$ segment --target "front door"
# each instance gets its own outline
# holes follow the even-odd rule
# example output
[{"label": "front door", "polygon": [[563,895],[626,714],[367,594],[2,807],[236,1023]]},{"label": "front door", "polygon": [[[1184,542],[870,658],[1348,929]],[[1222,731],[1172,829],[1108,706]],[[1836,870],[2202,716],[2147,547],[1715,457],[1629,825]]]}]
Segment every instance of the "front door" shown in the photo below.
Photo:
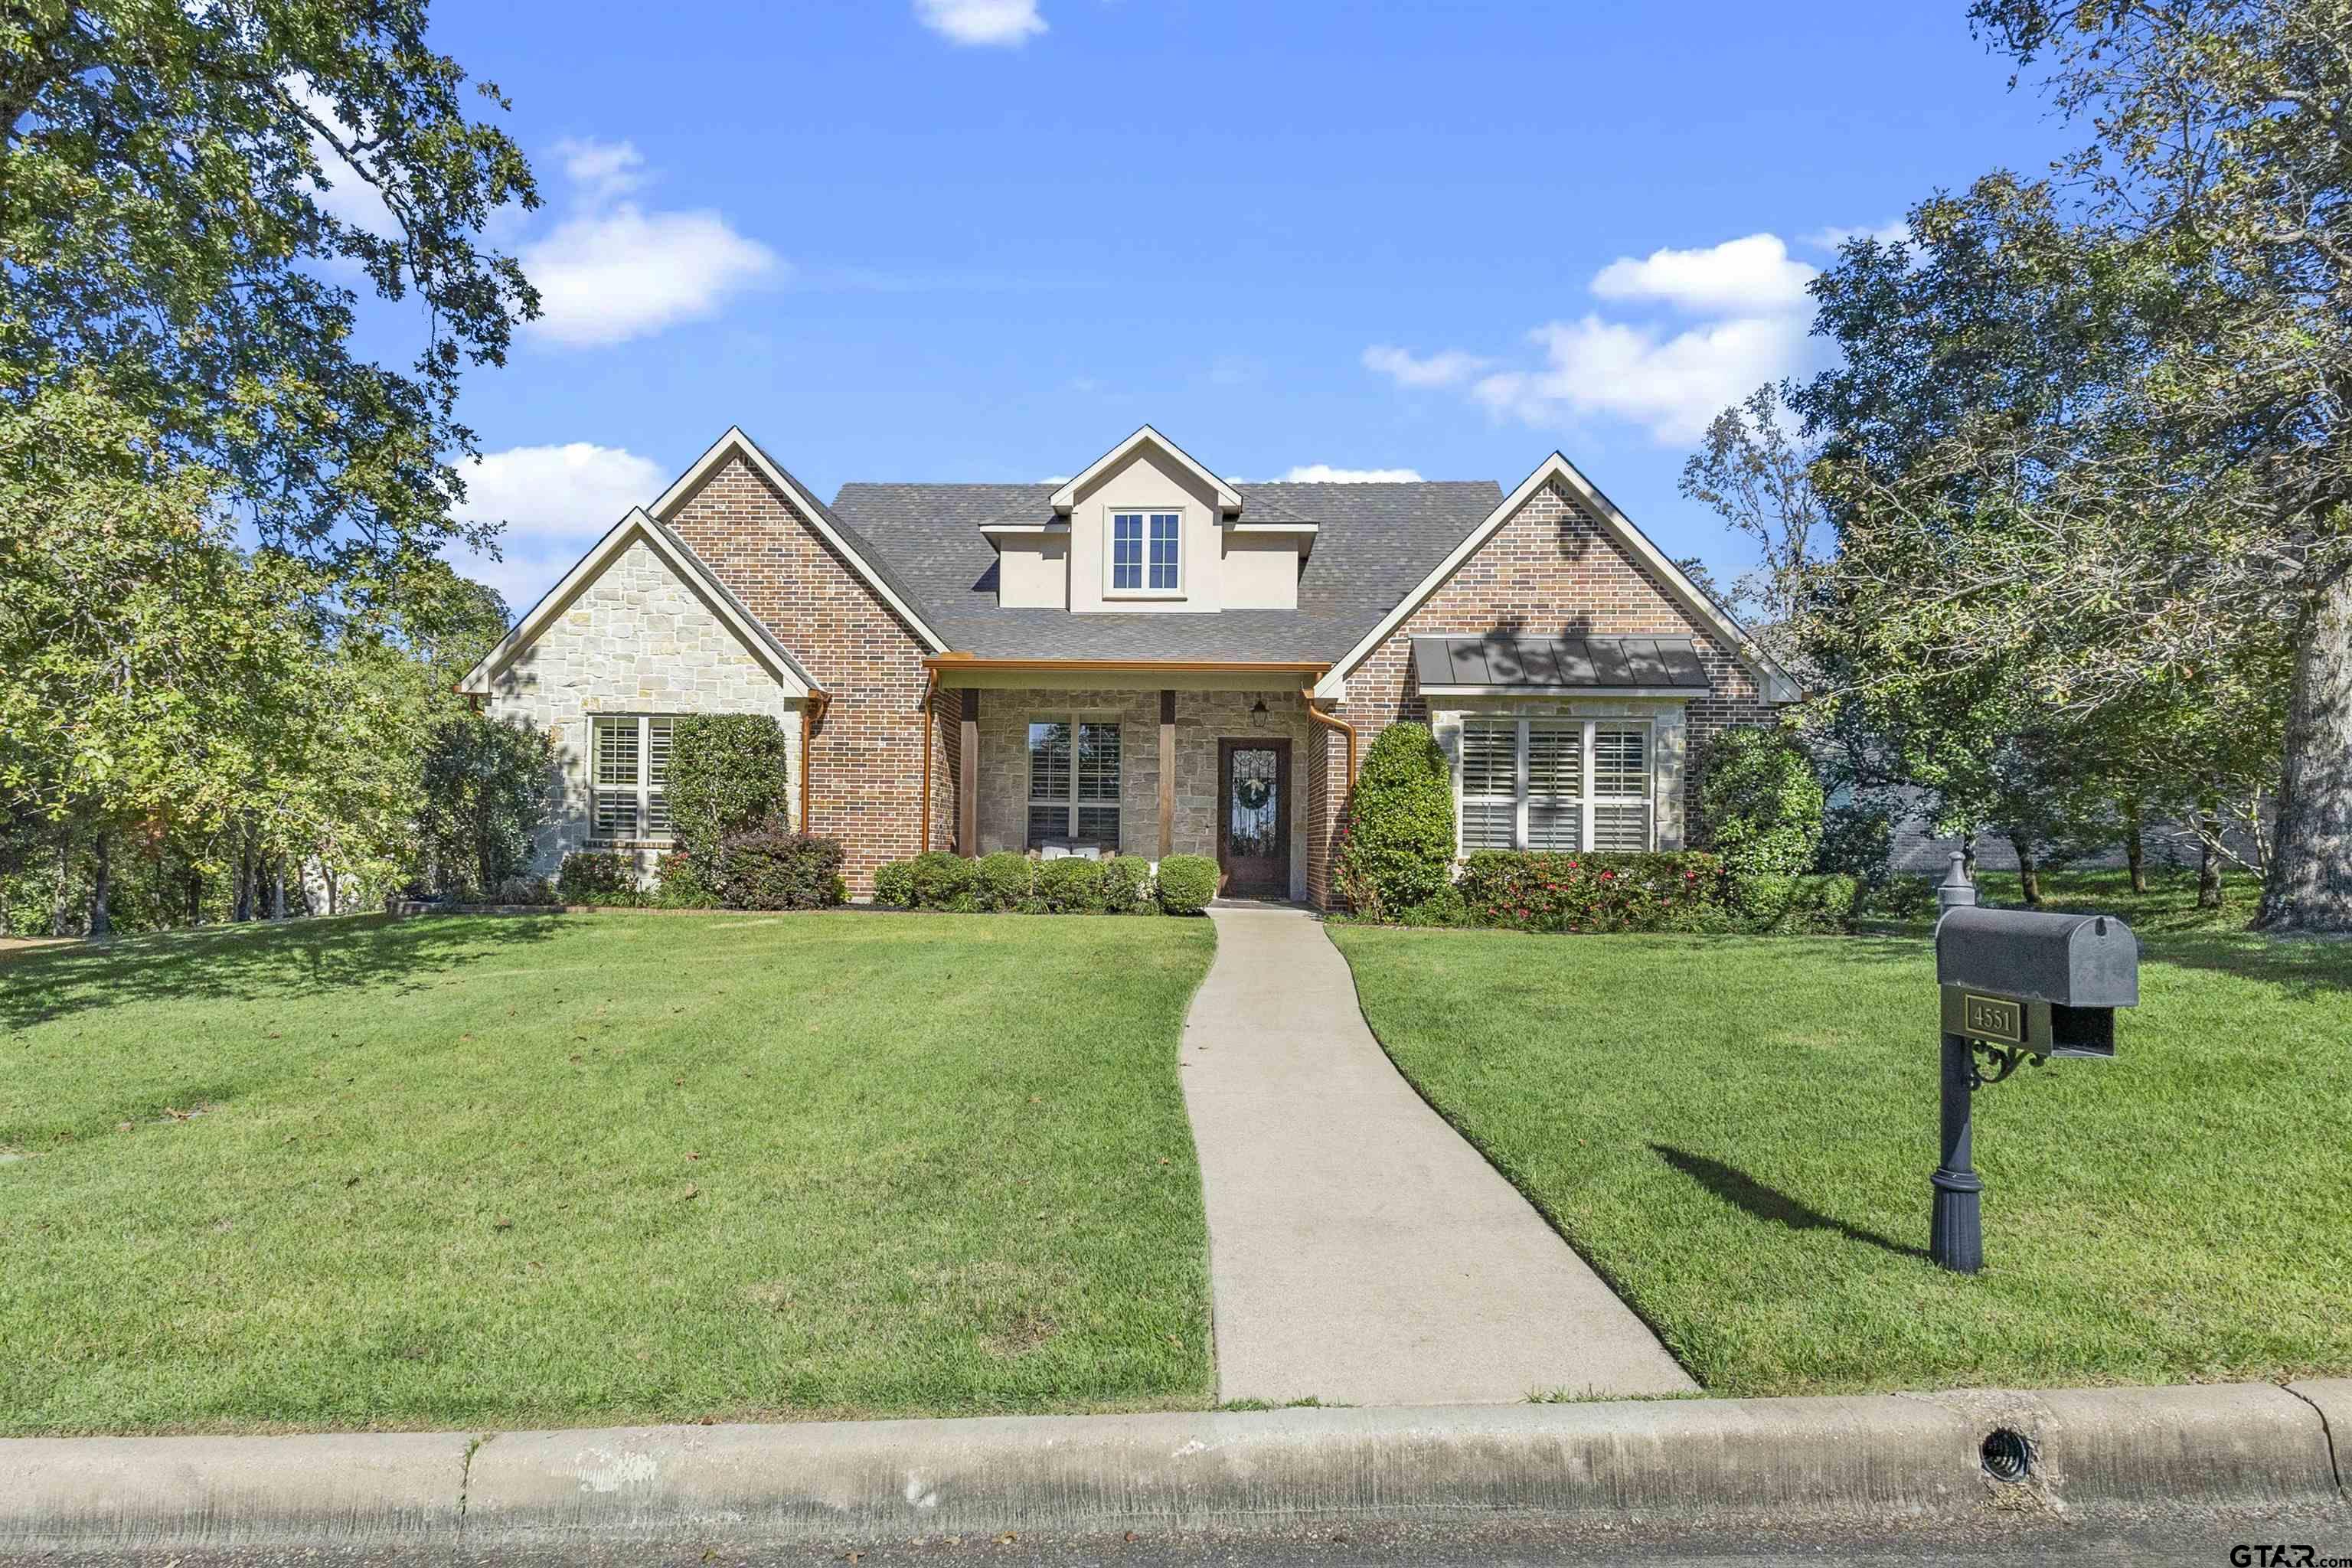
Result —
[{"label": "front door", "polygon": [[1220,742],[1218,856],[1221,870],[1221,892],[1226,897],[1286,899],[1289,891],[1290,743],[1287,739],[1230,739]]}]

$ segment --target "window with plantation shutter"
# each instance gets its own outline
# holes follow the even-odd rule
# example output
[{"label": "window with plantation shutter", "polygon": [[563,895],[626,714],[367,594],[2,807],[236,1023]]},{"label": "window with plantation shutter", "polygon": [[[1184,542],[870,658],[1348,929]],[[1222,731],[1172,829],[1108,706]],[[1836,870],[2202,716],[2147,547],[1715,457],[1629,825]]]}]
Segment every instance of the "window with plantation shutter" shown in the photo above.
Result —
[{"label": "window with plantation shutter", "polygon": [[1458,841],[1463,853],[1483,848],[1521,848],[1554,851],[1648,849],[1653,838],[1651,728],[1645,723],[1544,719],[1473,720],[1464,721],[1458,779],[1461,805]]},{"label": "window with plantation shutter", "polygon": [[1030,787],[1025,843],[1033,849],[1057,843],[1070,843],[1116,850],[1119,845],[1121,783],[1120,729],[1116,721],[1055,720],[1034,721],[1028,725]]},{"label": "window with plantation shutter", "polygon": [[667,841],[673,835],[666,795],[676,721],[672,716],[599,716],[592,720],[592,837],[610,841]]}]

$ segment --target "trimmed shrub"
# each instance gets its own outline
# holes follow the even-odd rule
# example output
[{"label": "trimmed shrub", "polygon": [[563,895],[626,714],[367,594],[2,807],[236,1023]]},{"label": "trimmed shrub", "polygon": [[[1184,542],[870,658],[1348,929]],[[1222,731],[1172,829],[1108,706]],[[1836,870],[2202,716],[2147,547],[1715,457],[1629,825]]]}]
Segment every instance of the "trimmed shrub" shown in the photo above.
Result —
[{"label": "trimmed shrub", "polygon": [[1840,874],[1776,875],[1750,874],[1734,878],[1735,900],[1745,930],[1789,934],[1833,934],[1845,931],[1860,906],[1863,885],[1854,878]]},{"label": "trimmed shrub", "polygon": [[974,879],[973,862],[941,849],[920,854],[908,863],[911,892],[910,907],[940,910],[971,910]]},{"label": "trimmed shrub", "polygon": [[681,717],[675,721],[667,794],[673,830],[679,844],[690,853],[713,858],[728,837],[770,824],[790,824],[790,785],[785,733],[774,717],[758,714],[708,714]]},{"label": "trimmed shrub", "polygon": [[1477,851],[1466,858],[1457,887],[1471,923],[1529,931],[1567,932],[1715,931],[1729,929],[1734,920],[1731,880],[1718,857],[1704,852],[1591,854],[1572,852]]},{"label": "trimmed shrub", "polygon": [[647,901],[639,887],[634,860],[630,856],[610,851],[576,851],[567,855],[560,867],[557,886],[562,903],[608,907],[637,907]]},{"label": "trimmed shrub", "polygon": [[516,906],[552,906],[559,902],[556,893],[545,878],[520,875],[509,877],[501,882],[497,889],[495,901],[499,904]]},{"label": "trimmed shrub", "polygon": [[705,884],[699,867],[686,851],[679,850],[662,856],[656,864],[657,885],[653,899],[654,907],[668,909],[704,909],[720,907],[720,900],[716,891]]},{"label": "trimmed shrub", "polygon": [[1448,884],[1455,845],[1452,787],[1447,759],[1424,724],[1406,721],[1390,725],[1378,735],[1364,759],[1343,820],[1335,870],[1339,893],[1354,909],[1378,919],[1436,897]]},{"label": "trimmed shrub", "polygon": [[823,908],[841,902],[843,887],[839,873],[845,856],[840,841],[794,833],[776,821],[730,834],[722,842],[722,852],[712,877],[721,901],[728,908],[764,910],[787,910]]},{"label": "trimmed shrub", "polygon": [[1198,914],[1215,898],[1219,879],[1219,868],[1212,858],[1192,855],[1171,855],[1159,861],[1157,885],[1160,906],[1168,915]]},{"label": "trimmed shrub", "polygon": [[1786,731],[1745,725],[1722,731],[1707,747],[1701,767],[1698,805],[1710,846],[1735,874],[1794,876],[1811,867],[1823,837],[1824,793],[1810,761]]},{"label": "trimmed shrub", "polygon": [[1469,924],[1469,912],[1466,901],[1458,889],[1450,885],[1433,897],[1397,912],[1395,919],[1406,925],[1450,927]]},{"label": "trimmed shrub", "polygon": [[1010,911],[1023,909],[1032,898],[1034,873],[1032,862],[1022,853],[1012,851],[999,851],[981,858],[976,863],[965,863],[976,868],[969,887],[972,906],[987,911]]},{"label": "trimmed shrub", "polygon": [[1119,856],[1102,862],[1103,909],[1109,914],[1134,914],[1157,912],[1157,905],[1152,897],[1152,882],[1149,860],[1138,856]]},{"label": "trimmed shrub", "polygon": [[1036,868],[1034,887],[1034,899],[1047,913],[1094,913],[1102,911],[1105,895],[1102,862],[1074,856],[1041,861]]},{"label": "trimmed shrub", "polygon": [[898,908],[910,908],[914,900],[914,871],[910,862],[896,861],[881,865],[875,872],[875,901],[878,904]]}]

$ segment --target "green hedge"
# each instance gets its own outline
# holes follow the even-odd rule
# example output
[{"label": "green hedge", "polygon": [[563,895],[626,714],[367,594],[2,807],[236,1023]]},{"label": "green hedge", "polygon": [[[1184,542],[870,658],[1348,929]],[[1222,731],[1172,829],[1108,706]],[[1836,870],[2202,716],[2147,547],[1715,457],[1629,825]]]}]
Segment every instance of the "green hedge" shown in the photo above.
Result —
[{"label": "green hedge", "polygon": [[903,909],[912,906],[914,900],[914,878],[912,864],[904,860],[882,864],[875,872],[875,901],[878,904]]},{"label": "green hedge", "polygon": [[1853,876],[1833,873],[1797,875],[1749,874],[1734,878],[1734,898],[1745,929],[1757,931],[1832,934],[1846,931],[1861,907],[1864,884]]},{"label": "green hedge", "polygon": [[1455,845],[1452,784],[1447,759],[1425,724],[1402,721],[1381,731],[1364,758],[1342,822],[1334,869],[1339,891],[1351,907],[1379,919],[1439,896],[1448,884]]},{"label": "green hedge", "polygon": [[981,858],[977,862],[967,862],[976,868],[971,893],[973,905],[983,911],[1006,912],[1025,910],[1031,898],[1034,875],[1033,863],[1020,852],[1000,851]]},{"label": "green hedge", "polygon": [[790,823],[789,761],[785,733],[775,718],[758,714],[704,714],[675,720],[667,795],[675,837],[689,853],[713,858],[728,837],[771,824]]},{"label": "green hedge", "polygon": [[1117,856],[1103,863],[1103,905],[1105,912],[1115,914],[1132,914],[1158,912],[1150,862],[1139,856]]},{"label": "green hedge", "polygon": [[1812,764],[1788,731],[1775,728],[1743,726],[1722,731],[1706,748],[1699,770],[1698,805],[1709,845],[1735,874],[1794,876],[1811,868],[1822,841],[1825,798]]},{"label": "green hedge", "polygon": [[969,910],[971,906],[974,883],[973,863],[945,850],[933,850],[918,856],[908,863],[911,892],[910,907],[941,910]]},{"label": "green hedge", "polygon": [[656,864],[657,883],[652,900],[656,907],[667,909],[703,909],[723,907],[717,890],[707,884],[699,865],[683,849],[663,855]]},{"label": "green hedge", "polygon": [[1201,913],[1215,897],[1219,879],[1219,867],[1212,858],[1189,855],[1172,855],[1162,858],[1158,865],[1158,897],[1160,909],[1171,915]]},{"label": "green hedge", "polygon": [[1104,904],[1103,864],[1099,861],[1075,856],[1041,861],[1034,871],[1034,898],[1046,913],[1100,913]]},{"label": "green hedge", "polygon": [[758,910],[810,910],[842,903],[845,891],[840,873],[845,853],[839,840],[797,834],[775,821],[762,826],[730,834],[723,840],[721,855],[710,876],[715,890],[725,907]]},{"label": "green hedge", "polygon": [[609,907],[639,907],[650,901],[639,887],[634,858],[622,853],[607,851],[576,851],[566,855],[558,872],[557,892],[564,904]]},{"label": "green hedge", "polygon": [[1717,856],[1704,852],[1661,852],[1628,854],[1478,850],[1465,858],[1457,886],[1471,923],[1538,931],[1644,931],[1729,930],[1737,921],[1732,879]]}]

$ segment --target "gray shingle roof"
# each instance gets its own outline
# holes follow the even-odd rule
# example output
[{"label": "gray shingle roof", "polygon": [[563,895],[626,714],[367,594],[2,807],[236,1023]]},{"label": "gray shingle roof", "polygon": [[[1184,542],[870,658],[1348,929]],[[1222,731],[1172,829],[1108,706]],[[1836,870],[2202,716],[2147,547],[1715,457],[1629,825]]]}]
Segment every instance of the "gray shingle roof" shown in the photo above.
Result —
[{"label": "gray shingle roof", "polygon": [[1412,638],[1416,679],[1422,689],[1448,686],[1499,687],[1530,691],[1639,688],[1686,689],[1699,694],[1712,689],[1693,639],[1631,637],[1534,637],[1498,633],[1478,637],[1429,636]]},{"label": "gray shingle roof", "polygon": [[1496,508],[1503,493],[1494,481],[1431,481],[1387,484],[1272,483],[1244,486],[1244,516],[1313,521],[1322,526],[1300,578],[1297,610],[1239,609],[1213,614],[1108,612],[1075,615],[1066,610],[1001,608],[996,605],[997,553],[980,528],[984,523],[1050,518],[1052,485],[845,484],[831,503],[830,517],[955,649],[985,658],[1310,661],[1336,662]]}]

